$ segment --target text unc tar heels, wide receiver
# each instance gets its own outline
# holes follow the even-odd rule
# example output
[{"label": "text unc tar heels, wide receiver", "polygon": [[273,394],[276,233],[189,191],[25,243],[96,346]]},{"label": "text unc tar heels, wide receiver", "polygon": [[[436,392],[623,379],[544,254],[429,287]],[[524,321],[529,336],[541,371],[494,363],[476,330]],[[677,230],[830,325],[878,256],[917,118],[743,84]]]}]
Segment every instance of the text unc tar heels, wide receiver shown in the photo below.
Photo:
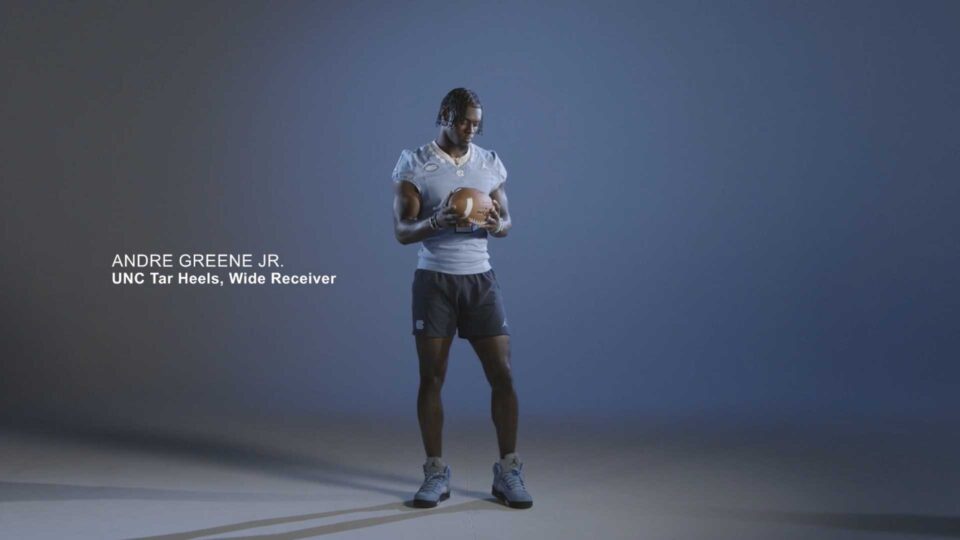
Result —
[{"label": "text unc tar heels, wide receiver", "polygon": [[[278,255],[271,253],[262,254],[255,260],[253,254],[246,253],[234,254],[209,254],[191,253],[179,254],[138,253],[134,254],[116,254],[112,263],[112,283],[118,285],[225,285],[333,285],[337,276],[333,274],[291,274],[280,272],[236,271],[227,273],[226,278],[215,272],[221,269],[282,268]],[[162,271],[173,268],[187,269],[179,272]]]}]

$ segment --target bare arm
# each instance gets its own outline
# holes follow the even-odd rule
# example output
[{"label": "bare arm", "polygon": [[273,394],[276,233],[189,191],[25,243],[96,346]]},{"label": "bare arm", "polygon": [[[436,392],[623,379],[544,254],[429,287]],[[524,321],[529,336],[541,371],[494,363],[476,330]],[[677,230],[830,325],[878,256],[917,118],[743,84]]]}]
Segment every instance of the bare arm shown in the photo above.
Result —
[{"label": "bare arm", "polygon": [[502,185],[490,194],[494,207],[488,215],[487,222],[483,223],[483,228],[487,229],[492,236],[499,237],[505,237],[512,226],[512,222],[508,207],[508,201],[504,186]]},{"label": "bare arm", "polygon": [[[394,226],[396,239],[404,245],[418,242],[437,233],[438,229],[431,227],[430,218],[418,220],[422,202],[419,192],[414,185],[406,181],[397,182],[394,201]],[[447,227],[455,223],[457,218],[454,210],[447,205],[448,200],[444,202],[442,210],[435,214],[437,226],[441,228]]]}]

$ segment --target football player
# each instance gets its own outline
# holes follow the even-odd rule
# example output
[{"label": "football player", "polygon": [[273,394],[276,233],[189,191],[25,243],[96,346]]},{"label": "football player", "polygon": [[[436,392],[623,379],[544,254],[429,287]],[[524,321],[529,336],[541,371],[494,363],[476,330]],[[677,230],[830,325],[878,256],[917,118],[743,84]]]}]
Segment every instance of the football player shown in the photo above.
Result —
[{"label": "football player", "polygon": [[[512,226],[505,187],[507,172],[498,154],[473,144],[473,138],[483,132],[482,104],[474,91],[457,87],[443,98],[436,121],[440,131],[435,139],[414,150],[403,150],[392,176],[395,186],[394,213],[395,237],[403,244],[420,243],[418,263],[413,282],[412,328],[419,360],[420,378],[417,411],[426,458],[423,483],[413,499],[416,507],[432,507],[449,496],[450,469],[442,459],[442,415],[441,390],[446,373],[449,350],[455,334],[469,341],[480,361],[492,390],[491,407],[501,457],[493,466],[493,495],[512,508],[530,508],[533,501],[525,486],[521,460],[516,452],[518,405],[511,372],[509,330],[500,287],[490,263],[487,248],[488,237],[506,237]],[[459,187],[476,188],[490,195],[493,205],[484,223],[459,225],[458,216],[449,203],[450,192]]]}]

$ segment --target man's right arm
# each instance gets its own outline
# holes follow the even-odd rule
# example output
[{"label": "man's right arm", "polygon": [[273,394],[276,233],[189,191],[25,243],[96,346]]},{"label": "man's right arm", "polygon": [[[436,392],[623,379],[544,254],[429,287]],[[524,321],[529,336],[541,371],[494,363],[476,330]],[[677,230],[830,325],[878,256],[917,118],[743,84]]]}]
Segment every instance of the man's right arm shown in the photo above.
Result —
[{"label": "man's right arm", "polygon": [[436,229],[431,227],[430,218],[418,221],[417,219],[421,208],[421,200],[419,192],[410,182],[402,181],[396,183],[396,189],[394,201],[394,217],[395,237],[403,245],[418,242],[436,233]]},{"label": "man's right arm", "polygon": [[453,226],[459,220],[456,211],[449,203],[450,193],[441,204],[439,210],[426,219],[417,220],[420,213],[422,201],[418,190],[413,184],[407,181],[399,181],[396,185],[394,204],[394,218],[395,236],[401,244],[408,244],[418,242],[437,233],[441,229]]}]

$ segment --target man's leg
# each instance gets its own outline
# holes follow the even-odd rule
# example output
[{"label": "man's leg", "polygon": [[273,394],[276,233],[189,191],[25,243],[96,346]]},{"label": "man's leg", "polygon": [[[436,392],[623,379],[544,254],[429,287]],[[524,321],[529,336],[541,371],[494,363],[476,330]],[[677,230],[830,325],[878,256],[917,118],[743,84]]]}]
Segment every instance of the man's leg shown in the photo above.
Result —
[{"label": "man's leg", "polygon": [[441,397],[441,392],[447,369],[448,357],[453,337],[439,338],[416,336],[416,343],[419,362],[420,380],[417,403],[418,418],[424,447],[427,457],[442,457],[442,437],[443,411]]},{"label": "man's leg", "polygon": [[515,452],[518,421],[518,400],[514,389],[510,363],[510,335],[498,335],[488,337],[476,338],[469,340],[482,364],[484,372],[492,390],[491,401],[491,412],[497,435],[500,457],[503,458],[508,454]]},{"label": "man's leg", "polygon": [[523,465],[515,451],[518,419],[518,407],[516,394],[513,385],[510,364],[510,343],[508,334],[472,339],[471,342],[481,361],[484,371],[492,389],[491,404],[493,420],[496,427],[501,460],[493,465],[494,479],[492,489],[493,495],[512,508],[531,508],[533,503],[532,498],[526,488],[522,471]]}]

